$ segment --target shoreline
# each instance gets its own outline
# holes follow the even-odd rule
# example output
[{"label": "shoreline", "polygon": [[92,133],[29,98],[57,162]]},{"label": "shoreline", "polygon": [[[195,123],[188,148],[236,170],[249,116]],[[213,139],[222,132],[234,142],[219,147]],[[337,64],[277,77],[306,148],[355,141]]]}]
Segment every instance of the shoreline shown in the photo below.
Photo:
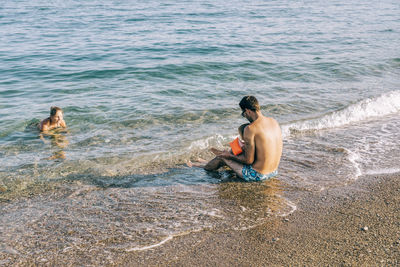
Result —
[{"label": "shoreline", "polygon": [[263,224],[250,229],[237,231],[218,230],[197,232],[175,238],[156,248],[138,252],[127,252],[117,261],[111,264],[121,265],[160,266],[164,265],[175,266],[256,266],[331,265],[354,266],[392,266],[400,264],[400,204],[400,173],[363,176],[350,185],[338,187],[320,192],[306,192],[303,200],[298,203],[298,209],[292,214],[286,217],[276,217]]}]

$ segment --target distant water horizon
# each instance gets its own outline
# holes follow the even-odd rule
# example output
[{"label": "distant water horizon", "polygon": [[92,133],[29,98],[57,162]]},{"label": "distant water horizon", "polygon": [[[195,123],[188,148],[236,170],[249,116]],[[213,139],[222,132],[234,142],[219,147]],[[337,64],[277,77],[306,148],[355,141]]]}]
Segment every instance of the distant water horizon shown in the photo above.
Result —
[{"label": "distant water horizon", "polygon": [[[15,255],[31,257],[41,252],[31,243],[47,237],[50,247],[60,243],[66,251],[74,251],[115,234],[116,239],[101,249],[135,251],[153,248],[180,234],[227,226],[237,230],[255,226],[273,216],[285,216],[295,211],[298,193],[304,191],[320,191],[348,184],[364,175],[397,172],[400,152],[400,49],[400,4],[395,0],[346,2],[342,0],[328,1],[231,1],[229,5],[221,1],[154,1],[127,3],[120,1],[6,1],[0,8],[0,30],[2,34],[0,50],[0,174],[0,231],[7,234],[1,237],[0,260],[9,265]],[[241,183],[228,169],[213,173],[186,166],[185,162],[199,158],[211,159],[210,147],[224,148],[237,134],[237,127],[244,122],[238,103],[245,94],[258,97],[263,115],[274,117],[281,124],[284,140],[284,149],[277,179],[266,183],[256,184]],[[47,117],[51,106],[62,107],[68,132],[56,132],[41,139],[38,132],[32,125]],[[247,204],[244,195],[258,196]],[[40,222],[43,227],[37,230],[33,222]],[[62,231],[71,226],[71,235]],[[103,238],[96,233],[105,228]],[[43,237],[32,235],[36,229]],[[87,239],[80,237],[83,232],[87,233]],[[50,225],[58,225],[52,233]],[[17,253],[10,256],[10,247]],[[43,258],[52,257],[49,251]]]}]

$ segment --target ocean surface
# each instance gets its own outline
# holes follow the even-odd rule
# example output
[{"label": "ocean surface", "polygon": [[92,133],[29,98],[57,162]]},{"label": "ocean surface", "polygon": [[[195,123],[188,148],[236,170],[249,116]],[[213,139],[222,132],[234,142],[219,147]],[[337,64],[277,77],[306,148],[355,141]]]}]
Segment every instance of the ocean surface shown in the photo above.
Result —
[{"label": "ocean surface", "polygon": [[[363,1],[323,0],[289,1],[160,1],[57,1],[1,1],[0,11],[0,266],[35,262],[44,264],[64,255],[83,255],[87,264],[112,263],[116,255],[157,248],[175,237],[197,231],[224,229],[238,231],[256,226],[274,216],[286,216],[295,211],[303,192],[328,190],[334,187],[345,186],[367,174],[400,172],[400,2],[396,0]],[[237,127],[244,122],[238,103],[245,94],[258,97],[264,115],[273,117],[280,123],[284,137],[284,149],[278,177],[263,183],[243,183],[227,169],[209,173],[199,168],[188,168],[185,163],[198,158],[211,159],[210,147],[226,148],[229,141],[237,136]],[[62,107],[68,131],[56,131],[40,139],[34,124],[49,116],[50,105]]]}]

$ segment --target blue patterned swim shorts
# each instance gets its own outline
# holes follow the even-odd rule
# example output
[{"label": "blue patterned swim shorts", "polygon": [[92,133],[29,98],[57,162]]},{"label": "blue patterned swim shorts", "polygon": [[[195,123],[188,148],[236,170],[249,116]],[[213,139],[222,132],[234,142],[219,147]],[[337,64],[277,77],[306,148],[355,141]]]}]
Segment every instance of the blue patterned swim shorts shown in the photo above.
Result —
[{"label": "blue patterned swim shorts", "polygon": [[244,165],[242,169],[242,173],[244,180],[249,181],[247,182],[256,181],[261,181],[269,179],[277,175],[278,173],[278,171],[276,170],[268,174],[261,174],[254,170],[251,165]]}]

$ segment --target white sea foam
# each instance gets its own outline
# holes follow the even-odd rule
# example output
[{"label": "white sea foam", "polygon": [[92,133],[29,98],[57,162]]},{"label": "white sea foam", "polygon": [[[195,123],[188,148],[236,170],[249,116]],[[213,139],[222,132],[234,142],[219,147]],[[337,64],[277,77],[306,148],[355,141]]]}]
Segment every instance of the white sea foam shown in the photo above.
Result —
[{"label": "white sea foam", "polygon": [[285,217],[293,213],[297,210],[297,206],[291,201],[285,198],[281,198],[285,200],[286,204],[290,209],[287,211],[286,212],[282,210],[282,211],[278,213],[278,216]]},{"label": "white sea foam", "polygon": [[203,229],[199,228],[201,229],[194,229],[190,231],[181,232],[179,233],[167,236],[166,238],[159,242],[151,245],[140,247],[134,247],[124,250],[128,252],[137,251],[142,251],[150,249],[161,246],[162,245],[176,237],[183,236],[192,233],[199,232]]},{"label": "white sea foam", "polygon": [[245,231],[251,229],[252,229],[263,224],[264,223],[266,222],[263,219],[262,221],[252,225],[248,226],[233,227],[232,229],[235,231]]},{"label": "white sea foam", "polygon": [[140,247],[135,247],[128,249],[125,250],[128,252],[137,251],[141,251],[146,250],[160,246],[172,239],[173,239],[173,237],[175,236],[171,235],[169,236],[160,242],[152,245]]},{"label": "white sea foam", "polygon": [[351,162],[355,169],[354,179],[357,179],[360,175],[361,177],[362,173],[360,165],[358,162],[360,159],[360,155],[350,150],[346,149],[345,149],[348,154],[348,160]]},{"label": "white sea foam", "polygon": [[384,116],[400,112],[400,91],[393,91],[374,98],[367,98],[357,103],[353,104],[342,110],[336,111],[319,118],[293,123],[282,127],[283,134],[285,137],[289,136],[291,132],[297,132],[317,130],[339,127],[353,123],[370,119]]},{"label": "white sea foam", "polygon": [[[276,214],[276,216],[282,217],[286,217],[290,215],[296,211],[297,210],[297,206],[291,201],[286,198],[284,198],[281,196],[280,196],[285,203],[288,208],[288,210],[285,210],[283,209]],[[243,231],[251,229],[256,227],[265,223],[268,218],[267,217],[265,218],[260,218],[255,221],[254,224],[253,224],[246,226],[242,226],[232,227],[233,230],[238,231]],[[271,215],[273,214],[271,212],[267,212]],[[243,208],[242,205],[241,208]]]},{"label": "white sea foam", "polygon": [[372,175],[387,174],[400,173],[400,169],[396,168],[388,168],[386,169],[378,169],[366,171],[365,175]]},{"label": "white sea foam", "polygon": [[205,139],[201,139],[194,141],[189,145],[188,149],[189,151],[198,150],[203,150],[208,148],[212,146],[222,146],[227,140],[226,138],[221,135],[217,134],[206,138]]},{"label": "white sea foam", "polygon": [[222,218],[221,219],[225,217],[222,214],[221,216],[221,211],[217,209],[214,208],[210,211],[205,213],[207,214],[207,215],[218,218]]}]

